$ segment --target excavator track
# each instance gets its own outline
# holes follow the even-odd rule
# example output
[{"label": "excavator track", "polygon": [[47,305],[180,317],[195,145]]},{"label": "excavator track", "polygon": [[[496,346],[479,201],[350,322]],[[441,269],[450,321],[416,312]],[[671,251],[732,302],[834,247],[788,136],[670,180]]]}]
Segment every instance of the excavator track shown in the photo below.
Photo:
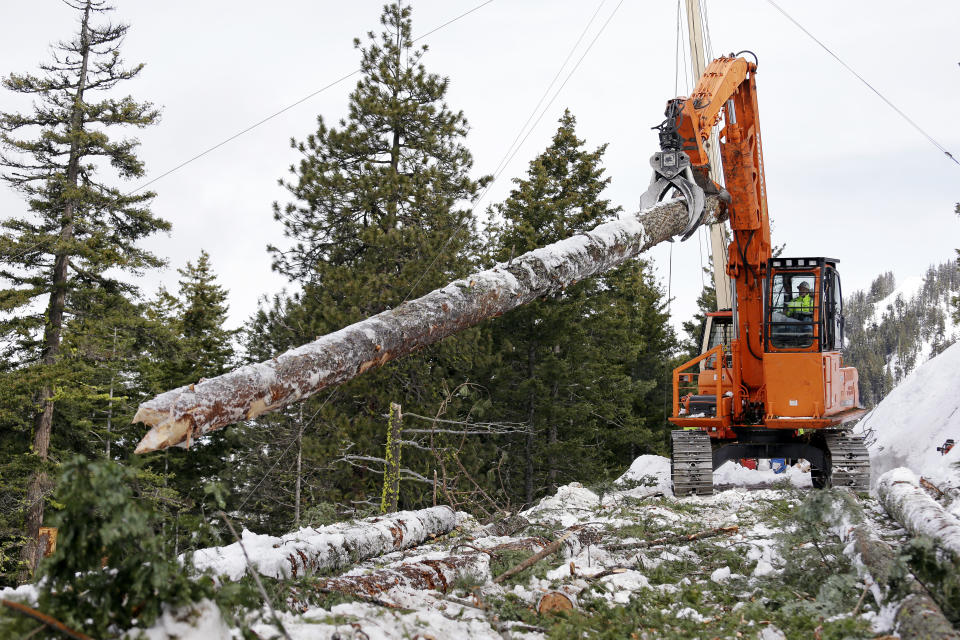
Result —
[{"label": "excavator track", "polygon": [[713,494],[713,473],[712,450],[710,438],[707,433],[699,430],[673,430],[671,434],[672,451],[671,460],[671,472],[674,495],[681,496],[693,494],[708,495]]},{"label": "excavator track", "polygon": [[828,455],[830,462],[830,485],[834,487],[842,487],[865,492],[869,490],[870,480],[870,468],[869,455],[862,436],[853,434],[848,430],[827,431],[824,435]]}]

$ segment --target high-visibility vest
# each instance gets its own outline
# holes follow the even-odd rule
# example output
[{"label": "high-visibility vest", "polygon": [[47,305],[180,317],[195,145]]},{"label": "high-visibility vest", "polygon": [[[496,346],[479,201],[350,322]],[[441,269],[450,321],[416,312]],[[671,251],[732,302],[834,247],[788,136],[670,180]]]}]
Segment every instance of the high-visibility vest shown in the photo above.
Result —
[{"label": "high-visibility vest", "polygon": [[809,293],[798,297],[790,301],[787,306],[787,315],[792,316],[803,314],[813,314],[813,300]]}]

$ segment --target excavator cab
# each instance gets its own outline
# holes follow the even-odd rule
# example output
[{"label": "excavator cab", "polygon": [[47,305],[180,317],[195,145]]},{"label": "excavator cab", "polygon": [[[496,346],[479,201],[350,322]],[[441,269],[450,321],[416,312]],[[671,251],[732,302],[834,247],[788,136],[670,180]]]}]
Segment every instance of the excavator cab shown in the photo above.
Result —
[{"label": "excavator cab", "polygon": [[857,373],[854,368],[842,366],[843,331],[842,294],[836,259],[818,258],[772,258],[768,261],[764,305],[764,371],[766,386],[766,410],[768,426],[791,427],[797,419],[809,418],[814,426],[829,416],[838,416],[859,407]]},{"label": "excavator cab", "polygon": [[768,294],[765,298],[765,312],[764,351],[768,353],[791,352],[829,352],[842,350],[843,331],[842,299],[839,275],[836,268],[837,260],[826,258],[774,258],[769,260],[767,272]]}]

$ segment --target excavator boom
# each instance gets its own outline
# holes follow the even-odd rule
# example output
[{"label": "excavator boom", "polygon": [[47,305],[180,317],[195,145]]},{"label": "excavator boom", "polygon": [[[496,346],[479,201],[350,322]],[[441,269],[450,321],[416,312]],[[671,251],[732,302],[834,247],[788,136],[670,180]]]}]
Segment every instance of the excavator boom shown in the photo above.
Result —
[{"label": "excavator boom", "polygon": [[[702,214],[697,208],[703,195],[718,194],[725,203],[732,233],[726,268],[734,294],[734,307],[713,320],[732,326],[725,343],[705,343],[703,355],[677,368],[674,374],[674,411],[670,421],[678,427],[705,432],[705,436],[675,431],[672,441],[679,458],[674,460],[675,484],[682,491],[707,491],[712,484],[708,470],[737,457],[805,458],[813,464],[815,484],[843,483],[864,490],[869,478],[865,447],[841,427],[864,412],[859,403],[856,369],[842,366],[842,303],[836,260],[828,258],[774,259],[771,254],[770,222],[765,182],[756,85],[757,63],[732,54],[711,61],[691,96],[669,99],[659,131],[661,151],[653,156],[654,177],[644,199],[648,205],[673,189],[687,197],[690,221],[683,237],[691,236]],[[725,189],[709,179],[709,139],[714,127],[720,127],[719,137]],[[853,466],[837,467],[833,455],[848,461]]]}]

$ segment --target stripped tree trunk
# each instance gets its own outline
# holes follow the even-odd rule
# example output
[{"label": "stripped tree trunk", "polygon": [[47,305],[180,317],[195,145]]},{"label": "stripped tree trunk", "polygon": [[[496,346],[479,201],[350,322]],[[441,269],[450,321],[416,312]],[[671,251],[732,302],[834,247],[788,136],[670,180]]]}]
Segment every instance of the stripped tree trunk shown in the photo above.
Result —
[{"label": "stripped tree trunk", "polygon": [[[929,592],[905,567],[901,553],[882,540],[864,524],[855,525],[849,523],[859,518],[843,511],[843,506],[839,504],[841,513],[832,513],[828,522],[845,546],[844,552],[851,560],[872,594],[879,608],[896,603],[895,630],[905,640],[960,640],[960,634],[953,627]],[[880,482],[897,477],[897,472],[908,471],[902,468],[883,475]]]},{"label": "stripped tree trunk", "polygon": [[960,640],[960,634],[956,631],[927,591],[913,576],[903,577],[899,555],[886,543],[880,540],[863,526],[858,526],[848,531],[843,542],[853,542],[851,550],[860,563],[853,563],[859,567],[879,606],[887,605],[893,587],[900,584],[900,589],[908,592],[900,603],[895,616],[896,630],[903,640]]},{"label": "stripped tree trunk", "polygon": [[880,500],[886,511],[904,527],[914,535],[925,535],[930,537],[938,546],[951,554],[955,560],[960,560],[960,521],[929,496],[920,486],[918,477],[906,468],[897,468],[886,473],[879,479],[877,489]]},{"label": "stripped tree trunk", "polygon": [[[243,545],[250,557],[250,567],[262,575],[275,578],[289,578],[322,571],[338,570],[362,560],[419,545],[431,538],[448,533],[458,525],[457,514],[447,506],[439,506],[416,511],[399,512],[387,517],[370,518],[355,522],[341,523],[319,528],[307,528],[279,537],[260,535],[244,531],[241,537]],[[214,574],[236,581],[244,575],[248,565],[239,542],[230,545],[199,550],[193,554],[192,562],[200,570],[211,569]]]},{"label": "stripped tree trunk", "polygon": [[[475,274],[321,338],[262,363],[246,366],[221,376],[169,391],[141,404],[134,418],[152,427],[136,449],[139,454],[187,442],[210,431],[243,420],[250,419],[308,397],[331,385],[341,384],[370,369],[434,343],[450,335],[570,285],[613,268],[682,232],[688,221],[687,204],[681,198],[608,223]],[[707,210],[717,211],[720,200],[712,196],[707,198]]]}]

